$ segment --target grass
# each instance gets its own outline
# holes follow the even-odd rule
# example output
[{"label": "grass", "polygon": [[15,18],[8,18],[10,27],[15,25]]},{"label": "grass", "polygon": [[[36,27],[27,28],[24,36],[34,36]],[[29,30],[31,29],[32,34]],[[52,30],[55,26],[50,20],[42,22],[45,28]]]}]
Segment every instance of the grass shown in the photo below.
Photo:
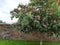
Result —
[{"label": "grass", "polygon": [[[33,41],[29,41],[17,40],[0,40],[0,45],[39,45],[39,42]],[[43,45],[60,45],[60,42],[43,42]]]},{"label": "grass", "polygon": [[44,42],[43,45],[60,45],[60,42]]},{"label": "grass", "polygon": [[16,40],[0,40],[0,45],[39,45],[39,42],[33,41],[28,41]]}]

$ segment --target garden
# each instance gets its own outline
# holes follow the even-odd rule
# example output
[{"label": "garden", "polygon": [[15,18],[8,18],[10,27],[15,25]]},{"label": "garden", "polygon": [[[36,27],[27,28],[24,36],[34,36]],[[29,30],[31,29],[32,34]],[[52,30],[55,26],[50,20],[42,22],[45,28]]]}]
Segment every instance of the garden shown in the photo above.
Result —
[{"label": "garden", "polygon": [[[30,3],[26,5],[22,4],[19,4],[16,9],[15,7],[11,12],[10,10],[11,18],[12,21],[14,17],[17,18],[18,18],[18,20],[14,27],[15,29],[17,26],[17,30],[22,31],[20,32],[24,32],[23,33],[28,35],[30,33],[35,32],[39,32],[41,35],[39,41],[35,40],[34,42],[34,40],[32,41],[30,40],[31,41],[25,40],[16,40],[18,39],[14,40],[0,40],[0,45],[60,45],[60,41],[59,43],[60,40],[59,39],[54,41],[54,40],[50,41],[52,40],[45,41],[47,40],[43,40],[43,35],[46,34],[47,34],[47,35],[49,38],[50,40],[53,35],[55,40],[56,37],[58,38],[60,34],[60,9],[59,5],[60,7],[60,2],[56,0],[30,0]],[[35,34],[34,33],[34,35],[35,35]],[[44,38],[45,38],[45,37],[44,36]]]}]

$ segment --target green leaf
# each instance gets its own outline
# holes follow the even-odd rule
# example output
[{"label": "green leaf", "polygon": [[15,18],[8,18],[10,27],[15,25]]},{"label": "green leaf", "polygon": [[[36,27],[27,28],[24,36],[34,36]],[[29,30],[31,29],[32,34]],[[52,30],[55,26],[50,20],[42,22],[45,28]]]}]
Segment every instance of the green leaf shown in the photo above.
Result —
[{"label": "green leaf", "polygon": [[32,15],[28,14],[27,12],[26,15],[29,19],[33,19]]}]

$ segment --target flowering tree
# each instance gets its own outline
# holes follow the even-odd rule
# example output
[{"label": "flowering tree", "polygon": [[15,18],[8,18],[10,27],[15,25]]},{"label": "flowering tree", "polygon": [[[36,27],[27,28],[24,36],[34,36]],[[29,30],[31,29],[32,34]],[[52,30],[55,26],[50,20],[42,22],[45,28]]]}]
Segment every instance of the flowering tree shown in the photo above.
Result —
[{"label": "flowering tree", "polygon": [[54,34],[52,33],[57,34],[59,34],[60,30],[60,22],[59,24],[60,16],[58,14],[58,5],[57,0],[30,0],[30,3],[27,5],[19,4],[17,8],[10,12],[12,14],[12,18],[11,16],[12,20],[14,17],[18,18],[18,22],[21,28],[19,29],[22,31],[26,33],[32,32],[33,31],[37,31],[41,33],[46,33],[52,35]]}]

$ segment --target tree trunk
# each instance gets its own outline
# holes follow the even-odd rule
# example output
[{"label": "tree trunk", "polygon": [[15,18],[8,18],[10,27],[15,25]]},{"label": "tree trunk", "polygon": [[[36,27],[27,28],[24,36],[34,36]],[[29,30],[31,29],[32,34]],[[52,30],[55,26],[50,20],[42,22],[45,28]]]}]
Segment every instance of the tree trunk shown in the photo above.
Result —
[{"label": "tree trunk", "polygon": [[43,41],[41,39],[40,44],[41,45],[43,45]]},{"label": "tree trunk", "polygon": [[40,45],[43,45],[43,33],[41,33],[41,37],[39,38],[41,38],[40,43]]}]

